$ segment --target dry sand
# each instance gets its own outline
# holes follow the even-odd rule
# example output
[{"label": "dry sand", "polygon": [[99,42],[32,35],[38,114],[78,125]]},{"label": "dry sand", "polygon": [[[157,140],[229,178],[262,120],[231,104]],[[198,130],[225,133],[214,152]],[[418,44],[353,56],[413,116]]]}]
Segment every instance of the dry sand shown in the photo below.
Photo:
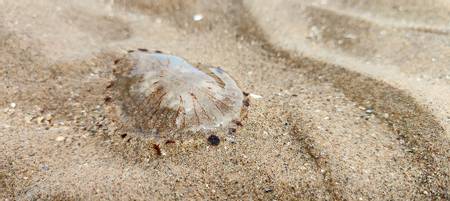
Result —
[{"label": "dry sand", "polygon": [[[0,199],[8,200],[276,200],[449,200],[450,110],[450,2],[441,0],[393,1],[388,0],[286,1],[252,0],[237,1],[175,0],[171,1],[117,0],[102,1],[0,0],[0,153]],[[219,146],[210,146],[201,134],[191,140],[163,146],[163,155],[158,156],[152,146],[134,136],[116,132],[116,126],[108,114],[105,99],[107,87],[111,79],[111,66],[114,60],[130,49],[161,50],[190,60],[221,66],[234,77],[244,91],[262,96],[251,99],[248,115],[234,137],[218,132],[222,140]],[[193,20],[195,13],[205,17],[199,21]]]}]

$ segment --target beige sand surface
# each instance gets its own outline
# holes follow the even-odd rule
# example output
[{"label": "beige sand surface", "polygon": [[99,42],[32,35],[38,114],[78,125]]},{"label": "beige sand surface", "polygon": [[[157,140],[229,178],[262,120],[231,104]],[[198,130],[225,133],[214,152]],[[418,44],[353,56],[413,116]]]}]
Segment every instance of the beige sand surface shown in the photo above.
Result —
[{"label": "beige sand surface", "polygon": [[[286,1],[252,0],[211,1],[203,0],[155,0],[53,1],[0,0],[0,153],[0,199],[5,200],[323,200],[449,200],[450,108],[450,2],[441,0],[390,1],[386,0]],[[244,91],[263,97],[251,99],[247,117],[234,136],[226,133],[217,133],[221,139],[220,146],[209,146],[203,133],[191,139],[161,146],[163,155],[157,155],[152,145],[132,134],[120,133],[107,111],[108,105],[104,100],[112,77],[111,67],[114,61],[128,50],[137,48],[157,50],[181,56],[191,61],[222,66],[239,84]],[[205,17],[199,21],[193,20],[195,13]]]}]

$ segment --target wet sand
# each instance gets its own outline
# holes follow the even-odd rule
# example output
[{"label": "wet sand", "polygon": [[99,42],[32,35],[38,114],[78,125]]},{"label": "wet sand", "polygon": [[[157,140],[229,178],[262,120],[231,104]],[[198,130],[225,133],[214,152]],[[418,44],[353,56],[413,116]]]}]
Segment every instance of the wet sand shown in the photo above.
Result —
[{"label": "wet sand", "polygon": [[[450,40],[448,23],[450,4],[443,1],[351,1],[270,1],[266,0],[222,1],[107,1],[0,1],[0,152],[0,198],[10,200],[173,200],[181,199],[246,200],[449,200],[450,114]],[[251,98],[247,116],[233,137],[220,132],[221,144],[212,147],[201,133],[189,140],[163,146],[161,155],[146,141],[131,134],[119,133],[117,125],[108,113],[107,89],[112,77],[112,62],[129,50],[139,48],[161,51],[183,57],[190,61],[220,66],[235,79],[243,91],[263,97]],[[203,14],[203,19],[196,21],[192,18],[197,14]]]}]

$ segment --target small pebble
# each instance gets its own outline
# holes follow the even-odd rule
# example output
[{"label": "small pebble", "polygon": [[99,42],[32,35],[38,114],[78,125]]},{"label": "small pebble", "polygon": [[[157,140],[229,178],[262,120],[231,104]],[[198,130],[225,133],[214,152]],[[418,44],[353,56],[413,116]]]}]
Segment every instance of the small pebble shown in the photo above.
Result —
[{"label": "small pebble", "polygon": [[16,106],[16,103],[10,103],[10,107],[13,108],[17,107]]},{"label": "small pebble", "polygon": [[265,193],[269,193],[273,192],[273,189],[271,188],[267,188],[263,191],[265,191]]},{"label": "small pebble", "polygon": [[214,135],[210,135],[207,140],[208,140],[209,144],[215,146],[219,145],[220,143],[220,138],[218,136]]},{"label": "small pebble", "polygon": [[203,19],[203,15],[201,14],[196,14],[193,16],[193,20],[195,21],[199,21]]},{"label": "small pebble", "polygon": [[58,142],[64,141],[65,139],[66,138],[62,136],[58,136],[55,140]]}]

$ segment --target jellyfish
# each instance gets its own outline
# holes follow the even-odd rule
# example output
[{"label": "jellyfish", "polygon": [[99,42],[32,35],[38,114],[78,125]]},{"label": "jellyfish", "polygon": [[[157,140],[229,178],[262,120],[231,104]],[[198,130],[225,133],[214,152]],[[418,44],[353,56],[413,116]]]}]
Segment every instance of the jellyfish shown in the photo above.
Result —
[{"label": "jellyfish", "polygon": [[174,138],[187,137],[196,133],[224,130],[238,125],[246,106],[246,97],[237,84],[222,68],[206,64],[192,64],[180,57],[159,52],[150,52],[144,49],[140,49],[136,51],[130,51],[122,58],[115,61],[114,70],[114,81],[112,89],[116,108],[114,114],[122,124],[148,136],[168,138]]}]

